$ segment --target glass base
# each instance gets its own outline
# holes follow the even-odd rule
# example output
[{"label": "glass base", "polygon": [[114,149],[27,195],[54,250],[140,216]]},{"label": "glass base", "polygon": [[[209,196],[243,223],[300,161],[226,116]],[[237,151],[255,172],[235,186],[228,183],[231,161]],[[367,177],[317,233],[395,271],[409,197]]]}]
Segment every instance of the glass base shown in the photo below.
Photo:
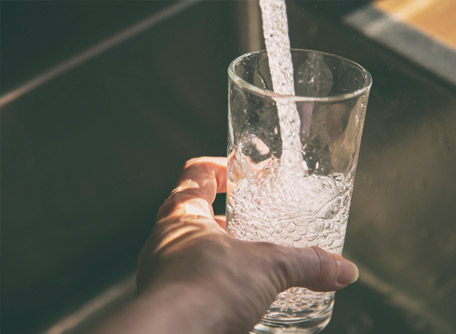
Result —
[{"label": "glass base", "polygon": [[328,309],[318,314],[314,314],[311,316],[307,316],[299,317],[299,313],[293,313],[293,315],[280,313],[279,312],[269,313],[259,322],[249,334],[287,334],[289,333],[306,334],[320,333],[327,325],[331,318],[333,308],[332,305]]}]

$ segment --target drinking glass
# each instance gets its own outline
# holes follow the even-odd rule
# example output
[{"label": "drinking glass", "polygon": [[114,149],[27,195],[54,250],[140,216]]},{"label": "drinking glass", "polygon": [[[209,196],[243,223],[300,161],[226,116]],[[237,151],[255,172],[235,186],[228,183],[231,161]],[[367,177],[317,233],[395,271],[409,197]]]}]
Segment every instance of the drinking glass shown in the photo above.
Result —
[{"label": "drinking glass", "polygon": [[[242,240],[271,242],[282,245],[296,247],[318,246],[330,252],[341,254],[344,241],[367,102],[372,81],[371,76],[364,68],[352,61],[335,55],[311,50],[291,49],[295,94],[288,96],[273,93],[267,53],[263,51],[248,53],[237,58],[229,65],[228,152],[227,215],[227,229],[229,234]],[[322,330],[330,320],[334,302],[334,292],[315,292],[297,287],[281,292],[259,324],[255,326],[253,333],[316,333]]]}]

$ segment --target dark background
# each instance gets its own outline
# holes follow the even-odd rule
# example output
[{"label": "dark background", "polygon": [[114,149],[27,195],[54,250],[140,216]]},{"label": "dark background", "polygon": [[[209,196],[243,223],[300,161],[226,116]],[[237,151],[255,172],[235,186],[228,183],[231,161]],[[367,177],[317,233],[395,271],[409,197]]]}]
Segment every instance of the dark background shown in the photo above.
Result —
[{"label": "dark background", "polygon": [[[156,210],[168,195],[185,160],[196,155],[226,155],[227,67],[231,60],[246,51],[243,3],[232,1],[202,1],[181,11],[53,77],[1,106],[1,197],[2,333],[36,333],[71,312],[111,284],[132,273],[136,267],[136,257],[153,223]],[[289,2],[290,35],[292,46],[333,52],[359,62],[373,74],[374,84],[369,104],[347,237],[346,254],[374,274],[374,280],[367,277],[351,290],[339,294],[335,317],[327,332],[338,333],[440,333],[434,323],[445,322],[454,328],[456,235],[453,212],[455,191],[456,99],[454,86],[343,24],[341,17],[364,4],[360,1],[319,2]],[[3,98],[29,82],[90,48],[171,6],[174,2],[22,2],[2,1],[1,6],[1,90]],[[224,203],[221,198],[217,205],[222,211]]]}]

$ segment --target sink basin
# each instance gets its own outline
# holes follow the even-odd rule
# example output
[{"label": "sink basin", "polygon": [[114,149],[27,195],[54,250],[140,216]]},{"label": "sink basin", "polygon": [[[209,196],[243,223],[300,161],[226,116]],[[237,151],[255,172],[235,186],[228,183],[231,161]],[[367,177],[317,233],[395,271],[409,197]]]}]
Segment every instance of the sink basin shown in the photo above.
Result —
[{"label": "sink basin", "polygon": [[[227,67],[230,61],[244,52],[262,47],[257,10],[250,2],[216,1],[195,1],[186,6],[151,1],[107,3],[2,2],[2,240],[2,333],[40,333],[60,324],[69,331],[90,321],[129,298],[134,290],[131,275],[135,269],[137,255],[152,226],[156,211],[173,186],[183,162],[196,155],[226,155],[226,121]],[[456,333],[456,226],[454,222],[454,200],[456,196],[456,89],[454,85],[406,56],[348,24],[344,18],[365,3],[355,1],[319,2],[288,2],[292,47],[322,50],[355,60],[371,72],[374,82],[368,107],[348,227],[345,254],[361,266],[361,282],[337,294],[334,316],[325,333]],[[17,22],[27,21],[31,29],[18,29]],[[224,202],[216,204],[223,211]]]}]

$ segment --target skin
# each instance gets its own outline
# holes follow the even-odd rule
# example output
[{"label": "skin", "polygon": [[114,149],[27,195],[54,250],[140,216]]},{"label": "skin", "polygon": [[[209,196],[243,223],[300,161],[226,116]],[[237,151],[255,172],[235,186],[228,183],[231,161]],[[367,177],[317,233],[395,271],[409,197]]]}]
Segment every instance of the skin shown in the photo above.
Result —
[{"label": "skin", "polygon": [[289,248],[268,243],[243,241],[232,238],[225,231],[225,221],[223,217],[214,216],[212,206],[216,193],[226,192],[226,158],[202,157],[189,160],[185,165],[176,187],[158,211],[156,223],[140,254],[137,281],[138,292],[137,297],[90,331],[90,333],[133,334],[160,333],[164,334],[247,333],[261,318],[278,293],[292,286],[306,287],[315,291],[331,291],[340,289],[354,282],[358,277],[358,269],[354,264],[337,255],[328,253],[318,247],[300,248]]}]

